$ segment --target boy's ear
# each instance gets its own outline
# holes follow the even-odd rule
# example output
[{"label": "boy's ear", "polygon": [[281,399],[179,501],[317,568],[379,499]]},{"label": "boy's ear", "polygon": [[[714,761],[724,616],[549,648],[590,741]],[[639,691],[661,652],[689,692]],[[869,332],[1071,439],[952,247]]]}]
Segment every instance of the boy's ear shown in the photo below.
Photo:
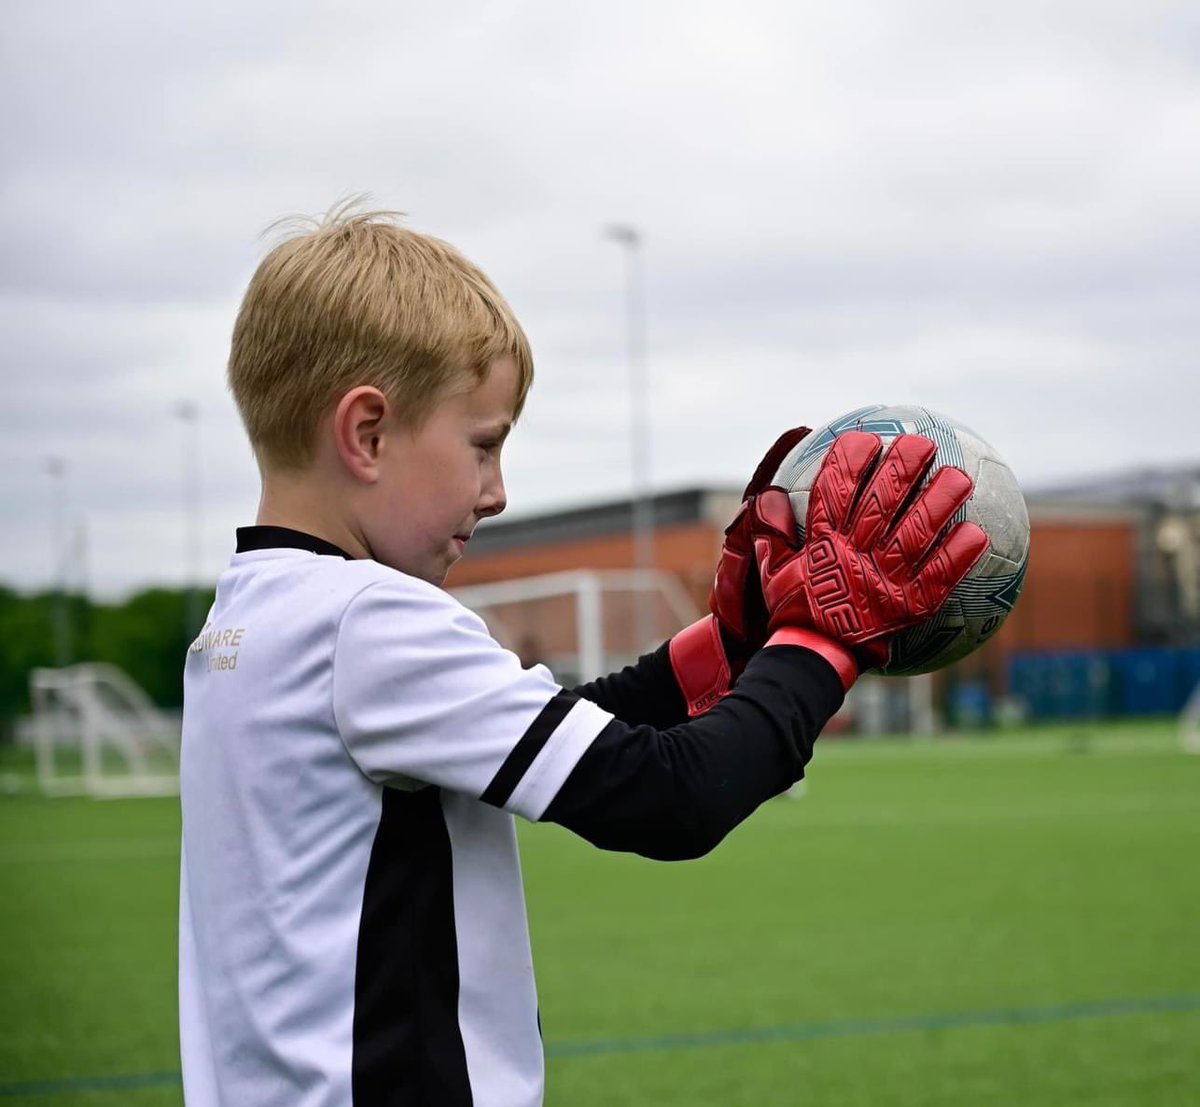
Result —
[{"label": "boy's ear", "polygon": [[388,399],[378,388],[363,385],[353,388],[343,395],[334,412],[333,429],[336,446],[341,460],[353,476],[366,483],[373,483],[378,479],[383,435],[391,410]]}]

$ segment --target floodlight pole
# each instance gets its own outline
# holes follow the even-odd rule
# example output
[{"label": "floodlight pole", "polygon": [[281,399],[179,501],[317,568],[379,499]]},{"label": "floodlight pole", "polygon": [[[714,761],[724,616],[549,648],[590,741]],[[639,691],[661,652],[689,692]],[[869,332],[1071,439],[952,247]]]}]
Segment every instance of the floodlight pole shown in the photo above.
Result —
[{"label": "floodlight pole", "polygon": [[[654,533],[655,528],[651,481],[651,424],[646,349],[646,325],[644,264],[641,233],[631,225],[617,224],[605,228],[605,236],[624,247],[627,268],[626,303],[627,350],[630,394],[630,421],[633,489],[632,532],[635,568],[648,577],[655,567]],[[636,599],[636,645],[639,652],[652,646],[655,630],[651,601],[655,593],[647,590]]]},{"label": "floodlight pole", "polygon": [[45,470],[54,483],[52,498],[52,528],[54,584],[52,624],[56,666],[65,669],[71,662],[72,644],[67,594],[68,582],[66,469],[66,461],[60,456],[52,456],[45,459]]},{"label": "floodlight pole", "polygon": [[183,461],[184,563],[186,598],[185,616],[188,641],[200,631],[203,615],[200,609],[199,581],[202,571],[202,510],[200,484],[200,432],[198,407],[193,401],[183,401],[176,406],[175,413],[184,425],[182,437]]}]

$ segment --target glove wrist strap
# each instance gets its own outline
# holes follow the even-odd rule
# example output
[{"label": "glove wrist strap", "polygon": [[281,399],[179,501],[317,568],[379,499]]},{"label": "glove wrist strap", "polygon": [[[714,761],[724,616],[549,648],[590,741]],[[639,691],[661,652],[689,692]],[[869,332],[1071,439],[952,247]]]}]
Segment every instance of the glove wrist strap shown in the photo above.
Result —
[{"label": "glove wrist strap", "polygon": [[669,655],[676,680],[687,703],[689,718],[706,712],[730,691],[732,680],[730,668],[715,615],[708,615],[680,631],[671,638],[669,645]]},{"label": "glove wrist strap", "polygon": [[851,651],[834,639],[807,628],[781,628],[773,633],[766,644],[766,648],[774,646],[798,646],[809,650],[819,655],[833,667],[845,692],[854,684],[860,672],[858,664]]}]

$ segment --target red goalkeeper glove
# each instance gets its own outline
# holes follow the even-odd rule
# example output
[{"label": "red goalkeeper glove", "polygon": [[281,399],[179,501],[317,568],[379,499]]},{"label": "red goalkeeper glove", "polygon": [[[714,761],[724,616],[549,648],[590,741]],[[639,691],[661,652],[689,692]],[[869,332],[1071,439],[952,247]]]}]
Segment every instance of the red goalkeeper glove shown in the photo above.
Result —
[{"label": "red goalkeeper glove", "polygon": [[710,596],[710,614],[678,632],[670,641],[670,656],[676,679],[687,702],[690,717],[706,711],[729,691],[751,655],[765,644],[768,636],[768,613],[764,603],[752,540],[753,499],[767,487],[786,455],[811,431],[806,427],[795,427],[783,433],[762,458],[743,493],[743,503],[726,533]]},{"label": "red goalkeeper glove", "polygon": [[934,614],[990,546],[984,530],[972,522],[960,522],[943,536],[942,531],[973,492],[973,480],[959,468],[941,467],[918,495],[915,491],[933,463],[937,448],[931,440],[914,434],[897,436],[880,462],[882,443],[877,435],[855,431],[838,435],[815,479],[810,496],[803,547],[798,547],[795,519],[787,491],[770,487],[754,499],[753,539],[772,636],[768,644],[797,644],[815,650],[832,663],[847,690],[861,670],[886,664],[893,636]]}]

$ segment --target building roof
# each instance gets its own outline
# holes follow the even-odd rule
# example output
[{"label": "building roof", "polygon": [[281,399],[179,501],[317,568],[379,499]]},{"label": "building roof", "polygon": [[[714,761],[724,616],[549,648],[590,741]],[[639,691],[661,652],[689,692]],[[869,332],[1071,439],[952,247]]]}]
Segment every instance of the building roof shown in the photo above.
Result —
[{"label": "building roof", "polygon": [[1200,461],[1171,466],[1145,467],[1121,470],[1106,474],[1089,476],[1027,489],[1026,496],[1031,503],[1064,501],[1074,503],[1099,505],[1161,505],[1178,510],[1200,510]]},{"label": "building roof", "polygon": [[[583,540],[615,534],[628,534],[634,526],[634,501],[630,497],[529,515],[481,522],[471,540],[472,552],[495,552],[538,545]],[[714,520],[714,503],[729,504],[728,517],[733,516],[741,489],[695,486],[682,489],[655,493],[651,498],[654,527],[660,528]],[[727,517],[719,524],[725,526]]]},{"label": "building roof", "polygon": [[[1109,509],[1123,517],[1130,511],[1160,504],[1179,510],[1200,510],[1200,462],[1182,465],[1137,468],[1090,476],[1024,489],[1031,509],[1036,514],[1090,515],[1097,509]],[[471,541],[473,552],[495,552],[630,533],[634,522],[634,500],[626,497],[481,522]],[[651,498],[655,528],[706,522],[723,527],[733,515],[741,495],[740,487],[730,486],[695,486],[657,492]]]}]

